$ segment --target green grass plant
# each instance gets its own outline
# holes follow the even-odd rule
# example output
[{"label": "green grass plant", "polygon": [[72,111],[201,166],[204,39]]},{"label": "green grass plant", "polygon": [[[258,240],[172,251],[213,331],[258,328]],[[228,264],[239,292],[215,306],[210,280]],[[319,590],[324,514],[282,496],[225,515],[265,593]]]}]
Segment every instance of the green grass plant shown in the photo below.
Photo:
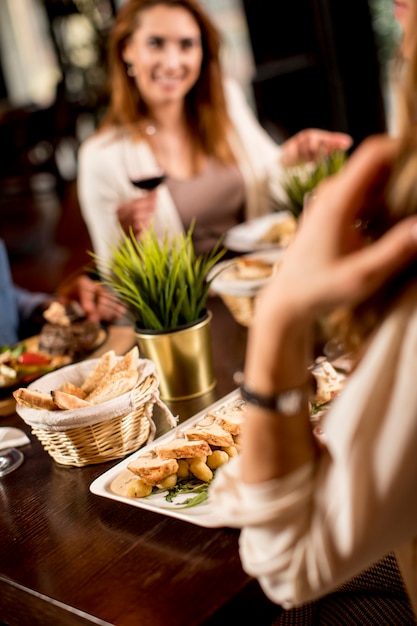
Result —
[{"label": "green grass plant", "polygon": [[312,192],[321,180],[339,171],[345,162],[347,157],[346,151],[336,151],[329,155],[323,156],[315,162],[288,168],[284,175],[283,186],[288,198],[288,209],[293,213],[295,217],[299,217],[303,209],[304,195],[309,192]]},{"label": "green grass plant", "polygon": [[121,238],[117,245],[112,248],[110,260],[104,263],[95,257],[102,270],[102,282],[115,292],[127,309],[129,316],[137,329],[163,331],[196,321],[204,315],[211,283],[215,276],[208,280],[208,274],[226,252],[220,240],[211,252],[201,255],[196,255],[192,239],[193,223],[188,232],[169,237],[168,232],[160,242],[152,226],[137,240],[132,231],[128,234],[121,232]]}]

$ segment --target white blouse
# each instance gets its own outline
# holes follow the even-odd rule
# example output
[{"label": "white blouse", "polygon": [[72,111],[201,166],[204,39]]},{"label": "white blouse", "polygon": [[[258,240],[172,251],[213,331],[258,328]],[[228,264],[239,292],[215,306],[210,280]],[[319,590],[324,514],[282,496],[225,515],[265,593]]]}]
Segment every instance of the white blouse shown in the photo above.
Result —
[{"label": "white blouse", "polygon": [[410,598],[417,613],[417,383],[417,285],[406,292],[384,320],[372,341],[363,359],[352,375],[323,422],[328,450],[313,464],[305,466],[284,478],[257,485],[243,484],[240,478],[240,458],[235,459],[219,470],[210,490],[210,497],[226,525],[241,528],[240,553],[245,570],[258,579],[268,597],[287,609],[327,594],[343,582],[357,574],[391,551],[395,551]]},{"label": "white blouse", "polygon": [[[148,142],[142,141],[133,141],[128,133],[120,129],[110,129],[93,135],[82,144],[79,151],[77,188],[81,212],[88,229],[95,253],[103,260],[109,259],[110,249],[117,244],[120,237],[120,228],[117,216],[117,208],[121,203],[145,193],[131,184],[130,179],[147,176],[159,168]],[[236,157],[244,192],[245,220],[257,217],[284,206],[286,198],[282,185],[283,170],[280,164],[281,149],[258,123],[238,85],[227,79],[225,86],[229,113],[233,124],[230,140]],[[156,232],[161,238],[167,231],[172,235],[185,230],[180,214],[167,184],[163,184],[158,188],[154,224]],[[195,213],[198,217],[198,206]]]}]

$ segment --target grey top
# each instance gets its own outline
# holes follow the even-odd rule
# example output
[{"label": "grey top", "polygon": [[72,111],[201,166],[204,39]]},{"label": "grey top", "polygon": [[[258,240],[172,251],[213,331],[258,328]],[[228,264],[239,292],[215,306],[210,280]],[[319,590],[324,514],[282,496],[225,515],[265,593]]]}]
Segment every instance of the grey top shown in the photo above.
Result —
[{"label": "grey top", "polygon": [[223,233],[243,220],[244,210],[245,192],[243,180],[239,170],[236,166],[223,166],[213,160],[209,160],[204,171],[192,178],[180,180],[169,177],[165,180],[176,205],[185,229],[189,228],[193,218],[196,218],[193,236],[196,254],[201,254],[211,249]]}]

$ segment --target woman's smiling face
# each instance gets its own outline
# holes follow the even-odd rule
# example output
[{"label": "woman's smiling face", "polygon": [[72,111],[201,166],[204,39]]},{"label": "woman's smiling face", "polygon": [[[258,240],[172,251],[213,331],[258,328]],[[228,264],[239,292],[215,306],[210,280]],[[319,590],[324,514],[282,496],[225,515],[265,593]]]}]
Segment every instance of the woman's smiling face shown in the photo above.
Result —
[{"label": "woman's smiling face", "polygon": [[196,82],[200,74],[203,55],[200,28],[193,16],[185,9],[181,7],[169,7],[161,4],[141,12],[139,18],[139,25],[125,48],[123,56],[125,62],[133,66],[135,74],[135,80],[142,98],[150,109],[175,101],[182,101]]}]

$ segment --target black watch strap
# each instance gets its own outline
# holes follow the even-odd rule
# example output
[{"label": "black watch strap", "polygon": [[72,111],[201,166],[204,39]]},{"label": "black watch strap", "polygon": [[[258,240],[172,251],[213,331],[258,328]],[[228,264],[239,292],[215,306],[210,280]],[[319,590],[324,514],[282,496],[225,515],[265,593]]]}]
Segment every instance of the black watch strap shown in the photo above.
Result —
[{"label": "black watch strap", "polygon": [[275,394],[268,395],[264,394],[260,394],[252,390],[244,383],[241,384],[240,389],[242,399],[255,406],[273,411],[285,416],[291,417],[298,414],[311,398],[313,394],[313,387],[310,381],[302,386],[281,391]]}]

